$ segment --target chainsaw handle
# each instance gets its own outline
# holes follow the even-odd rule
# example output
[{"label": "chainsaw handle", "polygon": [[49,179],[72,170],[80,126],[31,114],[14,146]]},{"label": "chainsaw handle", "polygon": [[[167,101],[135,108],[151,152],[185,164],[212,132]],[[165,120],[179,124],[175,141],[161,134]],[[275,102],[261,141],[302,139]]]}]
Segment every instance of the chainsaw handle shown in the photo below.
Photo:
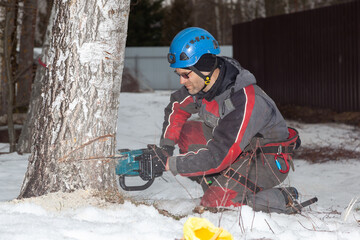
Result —
[{"label": "chainsaw handle", "polygon": [[121,188],[126,191],[139,191],[144,190],[151,186],[155,179],[156,178],[153,178],[147,181],[148,182],[143,185],[139,186],[127,186],[125,182],[125,175],[120,175],[119,178],[119,183]]}]

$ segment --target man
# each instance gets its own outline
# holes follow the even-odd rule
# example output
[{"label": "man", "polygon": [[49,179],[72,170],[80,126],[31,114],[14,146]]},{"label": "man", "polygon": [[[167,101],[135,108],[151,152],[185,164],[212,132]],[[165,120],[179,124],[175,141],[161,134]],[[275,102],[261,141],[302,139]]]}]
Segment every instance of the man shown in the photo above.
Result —
[{"label": "man", "polygon": [[[288,174],[292,151],[301,144],[296,130],[287,127],[286,123],[272,99],[263,92],[256,84],[255,77],[235,60],[230,58],[217,56],[220,52],[219,44],[211,34],[204,29],[192,27],[179,32],[171,43],[168,59],[171,67],[179,77],[183,87],[172,94],[169,105],[165,108],[165,119],[159,148],[153,145],[148,147],[154,149],[153,155],[155,159],[159,160],[161,170],[169,170],[175,175],[179,174],[188,177],[199,182],[205,191],[200,204],[207,207],[251,205],[255,210],[271,212],[294,212],[294,202],[297,197],[297,192],[295,188],[273,188],[285,180]],[[199,114],[201,121],[192,121],[188,120],[192,114]],[[172,156],[175,144],[179,145],[180,155]]]}]

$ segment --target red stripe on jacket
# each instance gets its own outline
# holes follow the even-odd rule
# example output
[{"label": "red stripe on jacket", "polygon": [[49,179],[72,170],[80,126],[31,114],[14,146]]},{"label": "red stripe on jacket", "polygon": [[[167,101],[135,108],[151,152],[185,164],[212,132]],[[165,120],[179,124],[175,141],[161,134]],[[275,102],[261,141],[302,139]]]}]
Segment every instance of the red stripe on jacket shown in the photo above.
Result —
[{"label": "red stripe on jacket", "polygon": [[214,100],[210,102],[209,102],[205,99],[203,99],[202,102],[203,105],[205,105],[206,112],[207,111],[213,114],[214,116],[219,117],[220,117],[219,110],[219,106],[218,102]]},{"label": "red stripe on jacket", "polygon": [[[194,173],[190,173],[180,174],[183,176],[191,176],[206,175],[211,174],[218,173],[223,170],[230,166],[242,152],[242,149],[240,148],[240,144],[244,135],[252,114],[252,112],[255,102],[255,92],[254,87],[255,86],[251,85],[244,88],[244,92],[246,97],[246,100],[244,112],[244,116],[234,144],[231,146],[227,154],[221,163],[218,167],[201,173],[198,172]],[[200,149],[199,151],[194,154],[196,154],[202,150],[206,150],[204,149]]]},{"label": "red stripe on jacket", "polygon": [[191,115],[191,114],[181,109],[181,107],[185,107],[186,106],[190,103],[194,101],[193,100],[191,96],[188,96],[181,102],[180,103],[176,101],[172,103],[172,111],[169,116],[168,121],[168,125],[165,130],[164,133],[164,138],[166,138],[172,140],[176,143],[178,142],[179,137],[182,127],[187,120]]}]

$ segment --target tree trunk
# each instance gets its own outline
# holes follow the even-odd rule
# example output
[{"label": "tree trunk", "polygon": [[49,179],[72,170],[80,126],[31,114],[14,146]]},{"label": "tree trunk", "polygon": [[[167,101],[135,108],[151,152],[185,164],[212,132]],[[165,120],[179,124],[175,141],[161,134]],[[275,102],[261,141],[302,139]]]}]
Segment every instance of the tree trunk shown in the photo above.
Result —
[{"label": "tree trunk", "polygon": [[265,4],[266,14],[267,17],[279,15],[287,13],[287,11],[288,5],[287,0],[279,1],[275,2],[271,0],[265,0]]},{"label": "tree trunk", "polygon": [[221,20],[225,20],[220,17],[220,9],[219,11],[220,6],[218,5],[223,4],[221,3],[223,2],[219,3],[219,0],[214,0],[215,10],[215,19],[217,38],[220,42],[223,42],[221,27]]},{"label": "tree trunk", "polygon": [[[196,10],[192,12],[193,22],[194,26],[199,26],[198,19],[198,10],[197,12]],[[192,5],[193,9],[196,9],[197,3],[199,1],[195,0],[192,0]]]},{"label": "tree trunk", "polygon": [[102,1],[98,0],[74,1],[55,0],[54,4],[55,10],[55,16],[47,59],[47,67],[41,89],[41,107],[38,116],[35,120],[35,126],[34,141],[28,167],[19,198],[37,196],[56,191],[70,192],[77,189],[93,189],[101,191],[117,191],[117,187],[115,171],[115,161],[109,158],[114,155],[117,114],[119,105],[119,98],[127,29],[127,24],[130,4],[130,0],[114,0]]},{"label": "tree trunk", "polygon": [[[5,73],[4,68],[5,70],[4,63],[4,38],[0,37],[0,116],[4,115],[6,113],[7,103],[7,98],[6,93],[7,85],[5,81]],[[5,7],[0,5],[0,36],[3,36],[4,36],[6,11]]]},{"label": "tree trunk", "polygon": [[35,28],[34,45],[36,47],[42,47],[46,38],[46,35],[52,10],[53,2],[53,0],[37,0],[37,12]]},{"label": "tree trunk", "polygon": [[15,1],[8,1],[8,5],[6,8],[5,24],[4,35],[3,49],[4,53],[4,67],[5,75],[4,79],[7,84],[7,114],[8,132],[10,148],[9,152],[14,152],[16,149],[16,141],[14,124],[13,120],[14,98],[14,92],[13,73],[12,60],[11,56],[13,51],[13,47],[15,42],[14,38],[15,24]]},{"label": "tree trunk", "polygon": [[16,106],[26,106],[29,104],[31,93],[31,88],[33,77],[33,63],[34,41],[35,26],[36,20],[37,4],[37,0],[24,0],[23,16],[22,21],[21,28],[20,43],[19,62],[15,81],[16,81],[18,85],[18,89],[16,99]]},{"label": "tree trunk", "polygon": [[48,22],[49,21],[43,42],[42,54],[38,59],[38,65],[36,71],[34,82],[32,85],[31,96],[27,116],[26,120],[22,128],[21,134],[20,134],[17,146],[17,152],[21,154],[24,153],[31,153],[31,147],[33,142],[33,138],[35,130],[35,119],[37,119],[41,109],[41,90],[42,84],[45,80],[44,79],[46,74],[47,68],[45,63],[49,62],[49,59],[47,59],[49,51],[50,39],[52,39],[52,31],[55,13],[53,6],[51,12]]}]

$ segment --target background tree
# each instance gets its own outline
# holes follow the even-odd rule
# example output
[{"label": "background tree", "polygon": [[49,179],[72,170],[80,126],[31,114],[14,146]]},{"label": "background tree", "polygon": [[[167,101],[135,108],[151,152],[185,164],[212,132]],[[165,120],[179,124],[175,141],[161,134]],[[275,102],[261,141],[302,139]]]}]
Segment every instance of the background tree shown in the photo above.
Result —
[{"label": "background tree", "polygon": [[126,40],[128,16],[130,5],[128,0],[110,0],[105,2],[93,0],[79,1],[69,1],[55,0],[54,6],[55,15],[47,58],[47,67],[41,88],[41,107],[35,119],[35,132],[33,137],[34,141],[28,167],[19,198],[37,196],[51,192],[61,191],[68,192],[78,189],[93,189],[101,191],[117,191],[117,186],[114,168],[116,164],[109,157],[114,154],[116,126],[125,44]]},{"label": "background tree", "polygon": [[197,18],[197,15],[191,16],[197,13],[192,11],[193,7],[193,3],[187,0],[173,0],[170,5],[165,7],[165,13],[163,21],[162,44],[169,46],[172,40],[178,32],[187,27],[196,26],[194,23]]},{"label": "background tree", "polygon": [[[41,94],[41,88],[45,78],[47,68],[45,63],[49,61],[48,56],[49,58],[49,51],[50,39],[52,39],[52,31],[55,13],[52,3],[51,5],[52,9],[48,15],[50,17],[46,21],[50,23],[47,26],[47,30],[44,35],[46,39],[38,39],[43,45],[41,54],[37,61],[42,63],[36,68],[36,72],[34,81],[32,85],[31,96],[27,114],[26,120],[23,125],[21,133],[19,137],[16,149],[18,153],[30,153],[33,142],[33,138],[35,131],[35,121],[40,114],[42,97]],[[39,29],[38,32],[42,32]]]},{"label": "background tree", "polygon": [[31,93],[31,87],[33,79],[33,62],[34,57],[33,55],[34,43],[35,27],[37,12],[37,0],[24,0],[23,12],[21,28],[20,45],[20,49],[18,63],[16,78],[13,80],[17,82],[16,106],[27,106],[29,102]]},{"label": "background tree", "polygon": [[162,24],[162,20],[164,16],[164,10],[162,5],[164,0],[131,0],[131,9],[129,18],[129,22],[127,46],[160,46],[161,44]]},{"label": "background tree", "polygon": [[16,28],[17,4],[17,0],[9,0],[1,3],[5,8],[5,13],[3,39],[3,68],[2,79],[3,93],[5,97],[6,105],[5,104],[6,109],[8,128],[8,132],[10,147],[10,152],[14,152],[16,148],[15,129],[14,130],[13,115],[15,90],[14,85],[14,74],[16,67],[16,61],[15,57],[16,53],[16,36],[15,32]]},{"label": "background tree", "polygon": [[35,32],[34,36],[35,40],[34,45],[36,47],[43,47],[44,41],[46,37],[46,33],[49,22],[50,17],[53,4],[53,0],[37,0],[37,12],[35,26]]},{"label": "background tree", "polygon": [[6,82],[2,80],[5,76],[4,67],[5,67],[4,62],[4,35],[5,25],[6,13],[6,9],[4,6],[0,5],[0,80],[1,78],[0,85],[0,116],[4,114],[6,110],[7,106],[6,90],[7,88]]},{"label": "background tree", "polygon": [[347,2],[355,0],[190,0],[171,0],[166,7],[166,13],[164,19],[163,37],[165,46],[171,43],[165,39],[172,39],[177,32],[189,26],[195,26],[204,28],[214,35],[221,45],[232,45],[232,25],[253,20],[259,18],[263,18],[282,14],[286,14],[301,11],[327,6],[334,4]]}]

